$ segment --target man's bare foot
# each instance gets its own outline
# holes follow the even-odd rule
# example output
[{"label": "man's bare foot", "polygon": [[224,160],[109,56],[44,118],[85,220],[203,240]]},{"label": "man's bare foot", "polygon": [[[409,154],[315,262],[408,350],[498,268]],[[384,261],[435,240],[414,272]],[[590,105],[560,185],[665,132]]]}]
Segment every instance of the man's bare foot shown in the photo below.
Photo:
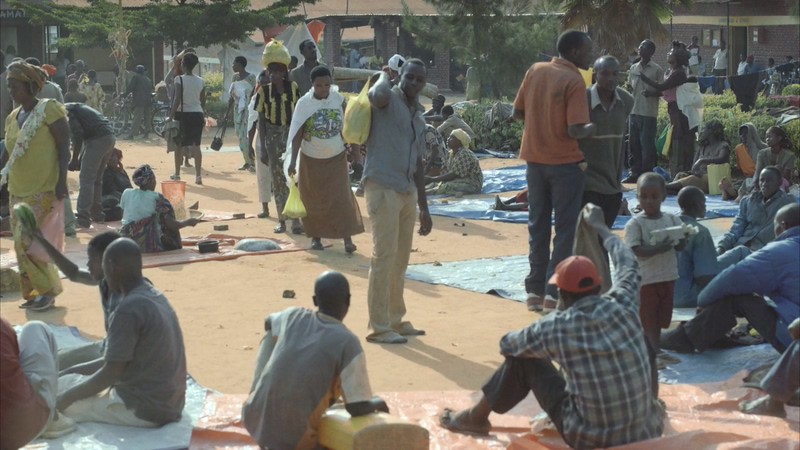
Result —
[{"label": "man's bare foot", "polygon": [[718,187],[722,193],[722,200],[731,200],[736,198],[738,194],[734,188],[731,182],[727,177],[723,177],[719,182]]},{"label": "man's bare foot", "polygon": [[467,409],[456,412],[446,407],[439,418],[439,422],[442,427],[456,433],[469,434],[486,435],[490,432],[492,427],[490,422],[486,419],[480,420],[473,419],[470,414],[471,409]]},{"label": "man's bare foot", "polygon": [[767,395],[750,402],[742,402],[739,406],[741,411],[746,414],[763,415],[785,418],[786,414],[783,403],[775,400],[771,396]]}]

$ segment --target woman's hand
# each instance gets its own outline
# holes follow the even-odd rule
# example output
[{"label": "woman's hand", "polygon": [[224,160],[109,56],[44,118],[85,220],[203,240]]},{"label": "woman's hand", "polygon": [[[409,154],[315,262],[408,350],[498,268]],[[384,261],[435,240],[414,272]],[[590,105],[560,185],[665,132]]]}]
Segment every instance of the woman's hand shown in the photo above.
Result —
[{"label": "woman's hand", "polygon": [[297,172],[296,169],[296,159],[292,158],[291,160],[287,171],[290,176],[295,176]]},{"label": "woman's hand", "polygon": [[66,179],[62,180],[59,180],[56,185],[55,192],[56,198],[60,200],[65,198],[68,194],[68,190],[67,186]]}]

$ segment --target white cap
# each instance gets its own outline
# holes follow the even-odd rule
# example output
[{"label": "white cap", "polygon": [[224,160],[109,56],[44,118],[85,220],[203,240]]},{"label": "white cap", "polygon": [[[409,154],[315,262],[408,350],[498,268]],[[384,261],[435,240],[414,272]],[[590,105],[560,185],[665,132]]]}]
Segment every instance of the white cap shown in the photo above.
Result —
[{"label": "white cap", "polygon": [[400,72],[401,65],[402,66],[405,62],[405,58],[398,54],[394,54],[388,61],[388,66],[393,70],[396,72]]}]

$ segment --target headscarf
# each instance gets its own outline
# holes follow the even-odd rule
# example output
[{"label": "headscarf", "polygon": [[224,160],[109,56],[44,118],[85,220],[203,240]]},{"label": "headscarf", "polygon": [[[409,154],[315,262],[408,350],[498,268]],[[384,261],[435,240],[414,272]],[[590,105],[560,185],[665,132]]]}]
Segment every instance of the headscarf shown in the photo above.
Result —
[{"label": "headscarf", "polygon": [[148,164],[144,164],[135,170],[132,176],[132,180],[137,187],[142,188],[148,184],[151,180],[155,181],[155,175],[152,169]]},{"label": "headscarf", "polygon": [[41,66],[44,71],[46,72],[49,77],[53,77],[57,74],[58,70],[55,66],[49,64],[45,64]]},{"label": "headscarf", "polygon": [[744,143],[747,148],[748,153],[754,161],[757,159],[757,155],[760,150],[768,147],[768,145],[763,141],[761,139],[757,129],[753,123],[748,122],[741,125],[740,128],[747,128],[747,136]]},{"label": "headscarf", "polygon": [[28,84],[32,87],[36,86],[36,92],[41,91],[47,79],[47,74],[40,68],[20,60],[11,63],[7,68],[7,72],[6,76],[7,80],[16,80]]},{"label": "headscarf", "polygon": [[468,148],[470,144],[471,139],[467,132],[461,129],[456,129],[451,132],[450,137],[455,137],[459,141],[460,141],[463,147]]}]

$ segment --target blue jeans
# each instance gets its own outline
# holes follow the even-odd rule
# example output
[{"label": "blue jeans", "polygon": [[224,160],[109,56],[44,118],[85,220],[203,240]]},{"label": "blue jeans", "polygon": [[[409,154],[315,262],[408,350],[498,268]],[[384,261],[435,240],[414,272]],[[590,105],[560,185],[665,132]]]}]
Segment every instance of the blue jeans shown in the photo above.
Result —
[{"label": "blue jeans", "polygon": [[[529,217],[528,223],[529,239],[529,256],[530,272],[525,281],[526,292],[539,295],[550,294],[557,299],[557,290],[555,286],[548,286],[546,282],[552,274],[557,264],[572,254],[577,221],[580,213],[585,181],[585,174],[576,163],[560,165],[546,165],[528,162],[526,174],[528,187]],[[551,231],[551,216],[555,214],[555,235],[552,256],[550,251]]]},{"label": "blue jeans", "polygon": [[629,145],[631,174],[637,177],[643,173],[652,171],[657,162],[656,136],[657,118],[631,114],[629,126]]}]

